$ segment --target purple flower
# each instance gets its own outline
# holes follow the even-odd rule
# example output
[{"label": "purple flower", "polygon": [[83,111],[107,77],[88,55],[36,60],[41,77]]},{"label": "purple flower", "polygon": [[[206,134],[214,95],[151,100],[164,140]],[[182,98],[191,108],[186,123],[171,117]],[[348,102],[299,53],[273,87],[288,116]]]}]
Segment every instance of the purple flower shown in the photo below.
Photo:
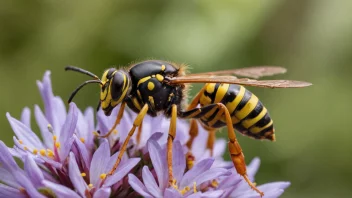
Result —
[{"label": "purple flower", "polygon": [[[42,139],[42,141],[31,128],[31,112],[29,108],[24,108],[20,120],[13,117],[7,112],[6,116],[15,134],[13,148],[9,148],[0,140],[0,197],[78,197],[91,197],[95,198],[114,197],[134,197],[140,195],[146,197],[259,197],[257,193],[250,189],[246,182],[237,174],[231,162],[224,161],[223,156],[226,146],[225,140],[216,140],[214,147],[214,154],[210,157],[210,152],[206,148],[208,134],[201,126],[191,151],[185,145],[189,138],[189,126],[187,120],[177,120],[177,133],[173,146],[173,170],[174,180],[170,186],[169,181],[166,153],[167,133],[170,121],[163,116],[153,117],[145,116],[141,133],[136,132],[129,143],[127,150],[116,170],[112,175],[108,175],[114,164],[120,151],[121,146],[131,127],[136,114],[127,108],[122,119],[115,132],[105,140],[92,135],[98,131],[102,134],[107,133],[114,124],[119,107],[114,108],[111,117],[106,117],[101,110],[96,114],[97,122],[95,126],[94,113],[93,108],[88,108],[82,113],[73,102],[69,105],[68,113],[61,98],[53,94],[50,77],[50,72],[46,72],[42,81],[37,82],[38,87],[44,103],[44,112],[35,104],[34,114]],[[288,186],[290,182],[276,182],[257,186],[265,193],[265,197],[279,197]],[[248,167],[248,175],[252,181],[259,166],[259,159],[255,158]],[[186,166],[186,157],[188,152],[192,153],[195,158],[194,166],[190,169]],[[23,162],[23,169],[19,167],[15,161],[14,157]]]}]

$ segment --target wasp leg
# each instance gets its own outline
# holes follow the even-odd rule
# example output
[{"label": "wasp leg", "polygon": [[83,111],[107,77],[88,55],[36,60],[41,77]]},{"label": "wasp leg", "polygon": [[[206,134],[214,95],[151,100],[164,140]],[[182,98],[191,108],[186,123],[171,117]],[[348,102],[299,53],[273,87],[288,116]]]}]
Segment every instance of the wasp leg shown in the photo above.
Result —
[{"label": "wasp leg", "polygon": [[143,122],[141,122],[140,126],[138,128],[137,137],[136,135],[137,148],[139,146],[141,138],[142,130],[143,126]]},{"label": "wasp leg", "polygon": [[229,140],[228,145],[231,158],[236,169],[237,173],[241,175],[252,189],[259,193],[261,197],[265,194],[255,187],[255,186],[248,178],[246,171],[246,167],[244,159],[244,155],[241,148],[240,144],[238,143],[231,119],[230,113],[229,112],[225,105],[221,103],[217,103],[218,107],[219,106],[220,110],[223,110],[225,114],[226,122],[228,130],[228,136]]},{"label": "wasp leg", "polygon": [[120,107],[116,120],[113,126],[109,131],[107,134],[98,136],[98,137],[103,138],[107,138],[115,129],[120,122],[123,116],[124,111],[125,107],[125,104],[127,103],[123,102]]},{"label": "wasp leg", "polygon": [[187,106],[187,111],[191,110],[192,109],[196,108],[199,103],[201,95],[202,95],[205,89],[205,85],[192,100],[188,107]]},{"label": "wasp leg", "polygon": [[195,119],[191,119],[190,124],[190,128],[189,133],[190,137],[186,144],[189,150],[187,154],[186,155],[187,169],[191,169],[193,166],[195,158],[191,151],[193,142],[195,138],[198,134],[198,125],[196,120]]},{"label": "wasp leg", "polygon": [[173,141],[176,135],[176,129],[177,111],[177,105],[175,104],[173,104],[171,110],[171,118],[169,130],[167,142],[167,158],[168,168],[169,180],[171,187],[175,182],[175,180],[173,176],[172,161],[172,151]]},{"label": "wasp leg", "polygon": [[143,120],[145,115],[147,114],[148,108],[148,104],[145,104],[142,109],[141,109],[139,113],[134,121],[132,129],[129,131],[128,135],[125,140],[121,148],[117,159],[113,167],[108,174],[108,175],[112,175],[114,173],[120,162],[124,153],[125,153],[128,143],[130,139],[133,135],[135,131],[136,128],[140,126]]}]

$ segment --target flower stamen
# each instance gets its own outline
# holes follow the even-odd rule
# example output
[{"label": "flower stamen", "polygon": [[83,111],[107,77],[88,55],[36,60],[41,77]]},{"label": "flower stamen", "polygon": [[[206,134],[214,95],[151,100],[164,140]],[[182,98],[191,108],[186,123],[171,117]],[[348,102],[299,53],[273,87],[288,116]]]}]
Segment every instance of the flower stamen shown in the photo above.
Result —
[{"label": "flower stamen", "polygon": [[100,174],[100,178],[103,180],[106,178],[107,174],[103,173],[104,174]]},{"label": "flower stamen", "polygon": [[52,158],[54,157],[54,153],[51,149],[47,149],[48,156]]},{"label": "flower stamen", "polygon": [[93,184],[90,183],[88,186],[90,189],[94,187]]},{"label": "flower stamen", "polygon": [[193,192],[196,193],[197,193],[197,191],[196,186],[197,188],[196,182],[193,182]]},{"label": "flower stamen", "polygon": [[113,135],[114,133],[115,135],[118,133],[117,129],[114,129],[113,131]]},{"label": "flower stamen", "polygon": [[215,188],[219,186],[218,185],[219,183],[214,179],[213,181],[212,179],[211,186]]},{"label": "flower stamen", "polygon": [[57,140],[57,136],[55,134],[53,137],[53,141],[56,141]]},{"label": "flower stamen", "polygon": [[59,149],[61,145],[60,142],[55,142],[55,146],[58,150]]},{"label": "flower stamen", "polygon": [[18,140],[19,144],[23,144],[23,141],[22,140]]},{"label": "flower stamen", "polygon": [[25,145],[23,149],[26,151],[28,150],[28,149]]},{"label": "flower stamen", "polygon": [[178,191],[183,195],[189,191],[190,191],[190,187],[188,186],[187,186],[183,189]]},{"label": "flower stamen", "polygon": [[81,175],[83,177],[87,176],[86,175],[86,173],[82,172]]},{"label": "flower stamen", "polygon": [[46,152],[45,149],[42,149],[39,151],[42,156],[46,156]]},{"label": "flower stamen", "polygon": [[33,149],[32,153],[35,155],[37,155],[38,151],[37,149]]},{"label": "flower stamen", "polygon": [[85,143],[85,138],[81,137],[80,140],[82,143]]}]

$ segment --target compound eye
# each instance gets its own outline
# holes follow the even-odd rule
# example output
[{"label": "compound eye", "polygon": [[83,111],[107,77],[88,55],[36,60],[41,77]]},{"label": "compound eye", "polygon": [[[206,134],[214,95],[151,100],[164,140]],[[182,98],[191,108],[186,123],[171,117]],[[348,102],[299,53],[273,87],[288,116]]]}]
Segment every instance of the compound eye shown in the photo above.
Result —
[{"label": "compound eye", "polygon": [[117,100],[121,97],[124,90],[124,86],[127,84],[127,80],[126,76],[122,73],[120,72],[116,72],[111,80],[110,85],[111,83],[111,92],[112,98],[113,100]]}]

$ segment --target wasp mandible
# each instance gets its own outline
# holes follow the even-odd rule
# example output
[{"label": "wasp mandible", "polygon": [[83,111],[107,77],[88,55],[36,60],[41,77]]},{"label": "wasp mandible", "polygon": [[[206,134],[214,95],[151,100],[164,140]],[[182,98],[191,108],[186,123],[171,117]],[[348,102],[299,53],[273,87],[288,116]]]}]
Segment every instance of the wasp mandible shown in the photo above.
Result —
[{"label": "wasp mandible", "polygon": [[[186,65],[159,60],[148,60],[143,62],[136,63],[126,68],[110,68],[104,71],[101,79],[91,72],[70,65],[64,70],[71,70],[85,74],[95,79],[86,81],[74,90],[69,99],[69,103],[79,90],[87,84],[92,83],[98,83],[101,87],[99,104],[107,117],[117,105],[121,104],[115,123],[111,130],[101,137],[108,137],[120,122],[126,105],[138,114],[129,133],[122,146],[117,160],[109,174],[113,174],[120,162],[129,141],[136,129],[141,127],[145,115],[155,116],[160,112],[171,119],[167,142],[167,152],[168,172],[171,185],[175,183],[172,168],[172,146],[176,131],[176,117],[192,119],[191,127],[197,119],[209,132],[208,148],[212,149],[212,140],[216,129],[227,126],[229,140],[228,145],[232,161],[238,173],[247,181],[248,185],[262,196],[263,195],[248,178],[243,153],[240,145],[237,140],[234,129],[247,136],[259,139],[275,140],[273,122],[267,110],[254,94],[247,90],[241,85],[269,88],[297,88],[310,86],[311,83],[299,81],[285,80],[253,80],[256,78],[278,74],[287,72],[285,68],[279,67],[262,66],[194,74],[186,74]],[[186,87],[187,83],[206,83],[186,109]],[[187,145],[190,147],[197,131],[190,131],[191,138]],[[238,78],[234,76],[248,77],[246,78]]]}]

